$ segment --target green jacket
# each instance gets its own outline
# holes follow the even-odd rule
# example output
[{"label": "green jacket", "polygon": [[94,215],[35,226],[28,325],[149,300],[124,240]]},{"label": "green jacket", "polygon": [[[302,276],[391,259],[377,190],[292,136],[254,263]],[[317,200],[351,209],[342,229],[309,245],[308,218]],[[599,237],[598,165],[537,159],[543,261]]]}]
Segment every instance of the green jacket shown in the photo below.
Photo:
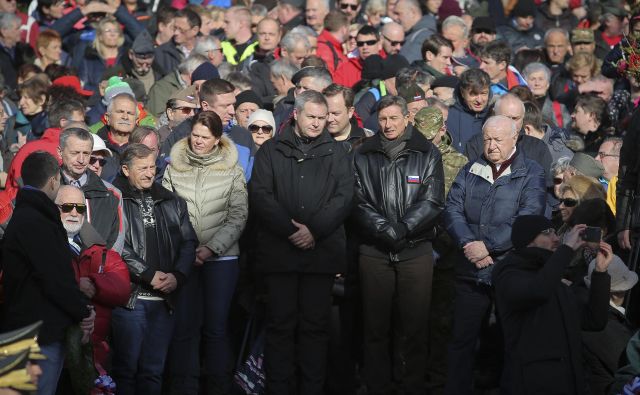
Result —
[{"label": "green jacket", "polygon": [[207,155],[196,155],[189,147],[188,137],[176,142],[171,151],[171,163],[167,168],[162,182],[164,187],[175,192],[186,201],[191,222],[201,245],[209,248],[218,256],[239,256],[238,241],[246,223],[248,215],[248,196],[243,170],[238,164],[238,153],[233,142],[223,134],[217,148]]},{"label": "green jacket", "polygon": [[180,79],[177,71],[172,71],[167,75],[153,85],[149,91],[147,107],[152,115],[157,116],[161,115],[166,108],[166,104],[172,94],[179,90],[184,88],[185,86]]},{"label": "green jacket", "polygon": [[444,174],[444,178],[445,196],[447,196],[449,189],[460,170],[468,161],[467,157],[456,150],[451,146],[451,138],[447,132],[442,138],[438,146],[442,159]]}]

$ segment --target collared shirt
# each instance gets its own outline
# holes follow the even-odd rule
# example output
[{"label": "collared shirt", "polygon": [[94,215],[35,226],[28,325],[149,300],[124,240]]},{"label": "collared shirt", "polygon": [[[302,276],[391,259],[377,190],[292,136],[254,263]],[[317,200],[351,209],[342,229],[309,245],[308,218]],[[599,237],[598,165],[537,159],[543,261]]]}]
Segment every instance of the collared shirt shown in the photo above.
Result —
[{"label": "collared shirt", "polygon": [[77,180],[70,177],[64,172],[63,171],[63,176],[68,184],[80,188],[84,186],[88,181],[88,176],[86,172],[78,179]]}]

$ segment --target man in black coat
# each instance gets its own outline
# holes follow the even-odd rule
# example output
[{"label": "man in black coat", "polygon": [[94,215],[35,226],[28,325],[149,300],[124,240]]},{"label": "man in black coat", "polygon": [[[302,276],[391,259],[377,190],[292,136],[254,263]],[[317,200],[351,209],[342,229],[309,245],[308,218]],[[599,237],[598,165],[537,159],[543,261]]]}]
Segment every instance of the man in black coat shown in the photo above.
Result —
[{"label": "man in black coat", "polygon": [[4,292],[6,311],[1,321],[3,330],[13,330],[41,320],[43,324],[38,341],[42,352],[48,359],[38,362],[43,372],[39,380],[39,394],[55,394],[58,380],[64,361],[64,347],[65,335],[68,328],[79,323],[88,342],[96,312],[88,307],[89,301],[78,288],[72,268],[72,257],[67,238],[67,234],[60,220],[60,212],[54,203],[60,184],[60,175],[57,160],[48,153],[38,151],[28,156],[23,163],[21,170],[24,187],[17,193],[15,210],[5,232],[3,251]]},{"label": "man in black coat", "polygon": [[[433,253],[431,241],[435,236],[435,223],[444,206],[444,175],[441,154],[435,146],[409,124],[409,116],[406,101],[398,96],[384,96],[378,104],[378,120],[381,132],[363,141],[355,154],[356,188],[354,218],[361,233],[359,269],[362,292],[364,328],[364,380],[370,394],[390,394],[392,384],[392,355],[403,355],[404,372],[400,385],[406,395],[424,393],[427,352],[427,322],[433,273]],[[394,344],[395,351],[390,353],[391,333],[400,334],[401,344]],[[394,324],[391,317],[398,315]]]},{"label": "man in black coat", "polygon": [[[346,244],[343,223],[350,211],[353,192],[353,180],[347,145],[333,140],[325,127],[328,112],[326,99],[317,91],[306,91],[296,97],[293,122],[275,139],[268,140],[260,149],[256,155],[250,187],[250,203],[252,213],[258,224],[255,251],[257,270],[262,273],[267,290],[265,365],[267,380],[267,394],[290,394],[290,385],[299,382],[298,394],[319,395],[323,393],[329,335],[328,328],[332,289],[335,275],[345,270]],[[300,373],[296,375],[296,365]]]},{"label": "man in black coat", "polygon": [[607,269],[613,257],[611,246],[600,241],[587,304],[583,303],[574,293],[575,289],[562,281],[563,273],[576,251],[586,244],[583,238],[586,225],[577,225],[565,234],[562,246],[549,220],[543,216],[527,215],[515,218],[511,239],[515,250],[496,266],[493,272],[497,309],[503,329],[505,341],[505,360],[501,388],[503,394],[581,394],[588,393],[583,368],[581,330],[600,331],[606,326],[609,301],[610,278]]},{"label": "man in black coat", "polygon": [[4,77],[4,82],[10,89],[17,89],[17,69],[24,64],[33,62],[35,55],[33,50],[28,44],[20,42],[20,33],[21,19],[17,15],[10,13],[0,13],[0,74]]}]

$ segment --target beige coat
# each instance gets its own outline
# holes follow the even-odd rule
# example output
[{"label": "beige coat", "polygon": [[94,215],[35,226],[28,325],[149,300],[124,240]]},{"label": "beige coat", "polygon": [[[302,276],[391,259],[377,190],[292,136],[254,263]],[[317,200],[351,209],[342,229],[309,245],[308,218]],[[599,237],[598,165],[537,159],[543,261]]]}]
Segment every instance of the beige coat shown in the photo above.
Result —
[{"label": "beige coat", "polygon": [[211,153],[201,156],[192,152],[189,146],[188,137],[176,142],[171,151],[171,164],[167,167],[163,180],[163,186],[173,191],[186,200],[191,222],[196,232],[200,244],[209,248],[218,256],[233,256],[239,254],[238,240],[244,228],[248,215],[248,201],[246,183],[242,168],[238,164],[238,154],[234,144],[229,138],[223,135],[218,145]]}]

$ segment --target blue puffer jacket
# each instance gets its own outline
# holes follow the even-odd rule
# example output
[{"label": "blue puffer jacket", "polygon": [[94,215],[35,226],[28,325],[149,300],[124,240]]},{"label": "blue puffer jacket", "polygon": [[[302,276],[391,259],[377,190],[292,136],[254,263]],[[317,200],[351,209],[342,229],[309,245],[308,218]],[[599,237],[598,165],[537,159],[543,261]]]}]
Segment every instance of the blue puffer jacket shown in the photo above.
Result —
[{"label": "blue puffer jacket", "polygon": [[[482,127],[489,113],[490,108],[489,103],[482,112],[477,113],[470,109],[462,98],[458,85],[454,91],[455,104],[449,108],[449,112],[447,120],[447,129],[452,139],[452,147],[456,149],[459,153],[465,154],[465,143],[475,135],[482,132]],[[492,94],[490,91],[488,103],[491,102]]]},{"label": "blue puffer jacket", "polygon": [[[530,214],[544,215],[546,206],[545,173],[539,164],[517,153],[516,157],[509,168],[494,183],[490,164],[482,157],[464,166],[451,186],[448,196],[443,219],[446,229],[460,250],[469,242],[478,240],[483,241],[495,263],[501,259],[512,248],[511,239],[512,223],[517,216]],[[456,268],[458,277],[491,285],[491,272],[494,265],[480,270],[463,256]]]}]

